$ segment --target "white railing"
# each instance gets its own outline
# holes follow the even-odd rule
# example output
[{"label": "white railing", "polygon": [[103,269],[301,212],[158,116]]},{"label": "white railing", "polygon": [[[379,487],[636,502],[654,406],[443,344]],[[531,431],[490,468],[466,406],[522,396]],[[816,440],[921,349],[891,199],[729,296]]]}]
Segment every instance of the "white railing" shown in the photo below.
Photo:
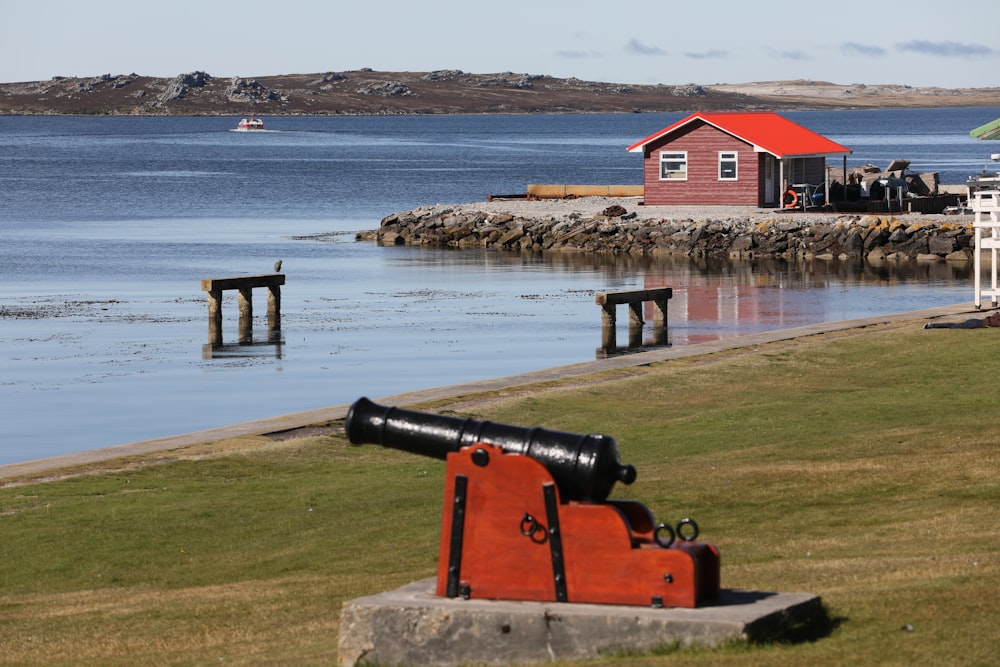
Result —
[{"label": "white railing", "polygon": [[[977,309],[981,307],[982,298],[989,296],[993,307],[997,307],[1000,294],[998,287],[998,250],[1000,250],[1000,196],[1000,190],[982,190],[970,193],[970,204],[975,216],[974,222],[975,240],[974,268],[975,294],[974,304]],[[991,289],[983,289],[981,285],[981,253],[988,249],[991,254]]]},{"label": "white railing", "polygon": [[972,201],[970,201],[970,206],[974,212],[981,212],[1000,211],[1000,190],[982,190],[971,193]]}]

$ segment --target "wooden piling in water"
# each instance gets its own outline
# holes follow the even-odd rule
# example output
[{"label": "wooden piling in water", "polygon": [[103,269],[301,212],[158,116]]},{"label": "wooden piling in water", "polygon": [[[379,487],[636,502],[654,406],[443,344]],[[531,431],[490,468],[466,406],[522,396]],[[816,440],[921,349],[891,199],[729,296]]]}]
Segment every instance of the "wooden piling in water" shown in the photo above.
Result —
[{"label": "wooden piling in water", "polygon": [[242,343],[252,341],[252,327],[253,313],[252,292],[254,288],[264,287],[268,288],[267,315],[268,331],[279,331],[281,326],[280,309],[280,286],[285,283],[285,274],[265,274],[261,275],[240,276],[226,278],[206,279],[201,280],[201,289],[207,293],[209,336],[209,344],[222,345],[222,293],[227,290],[238,290],[239,328],[239,338]]},{"label": "wooden piling in water", "polygon": [[668,321],[667,303],[672,297],[672,288],[655,288],[616,292],[596,292],[595,301],[602,309],[602,348],[607,351],[616,347],[616,306],[625,303],[629,309],[629,347],[639,347],[642,343],[642,328],[644,324],[643,306],[645,302],[653,302],[653,322],[654,344],[659,345],[666,344],[666,333]]},{"label": "wooden piling in water", "polygon": [[672,288],[655,288],[616,292],[596,292],[595,297],[595,302],[602,307],[602,327],[613,327],[616,323],[616,305],[627,304],[629,308],[630,327],[636,326],[640,327],[644,324],[643,307],[644,302],[654,302],[654,327],[666,327],[668,322],[667,309],[667,302],[672,296]]}]

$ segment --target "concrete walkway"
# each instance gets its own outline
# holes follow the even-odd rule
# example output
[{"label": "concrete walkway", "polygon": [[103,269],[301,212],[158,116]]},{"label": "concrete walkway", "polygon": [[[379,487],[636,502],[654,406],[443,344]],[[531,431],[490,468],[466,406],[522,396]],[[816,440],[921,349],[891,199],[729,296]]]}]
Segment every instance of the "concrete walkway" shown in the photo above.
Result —
[{"label": "concrete walkway", "polygon": [[[985,316],[985,311],[976,311],[969,303],[897,314],[825,323],[772,331],[677,347],[671,347],[558,367],[492,379],[427,389],[384,397],[369,397],[380,403],[401,406],[406,406],[550,381],[570,379],[615,369],[648,365],[669,360],[749,347],[824,333],[861,328],[891,323],[939,318],[965,319]],[[6,480],[22,477],[38,477],[60,469],[97,463],[123,457],[136,456],[179,449],[236,437],[271,434],[345,418],[349,404],[329,407],[162,438],[24,462],[0,466],[0,486]]]}]

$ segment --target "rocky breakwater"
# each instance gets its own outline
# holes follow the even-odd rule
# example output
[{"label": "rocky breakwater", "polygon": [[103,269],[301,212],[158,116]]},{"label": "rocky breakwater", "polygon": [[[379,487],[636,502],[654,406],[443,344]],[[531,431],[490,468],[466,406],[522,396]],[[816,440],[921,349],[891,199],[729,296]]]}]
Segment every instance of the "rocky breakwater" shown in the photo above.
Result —
[{"label": "rocky breakwater", "polygon": [[636,255],[722,255],[737,258],[784,258],[829,259],[865,258],[872,262],[917,260],[969,262],[973,257],[974,239],[971,216],[954,216],[913,214],[879,215],[787,212],[741,207],[645,207],[634,201],[605,198],[583,198],[575,200],[543,201],[493,201],[480,204],[438,205],[397,213],[384,218],[377,230],[358,233],[357,238],[385,245],[418,245],[434,247],[482,248],[516,251],[618,253]]}]

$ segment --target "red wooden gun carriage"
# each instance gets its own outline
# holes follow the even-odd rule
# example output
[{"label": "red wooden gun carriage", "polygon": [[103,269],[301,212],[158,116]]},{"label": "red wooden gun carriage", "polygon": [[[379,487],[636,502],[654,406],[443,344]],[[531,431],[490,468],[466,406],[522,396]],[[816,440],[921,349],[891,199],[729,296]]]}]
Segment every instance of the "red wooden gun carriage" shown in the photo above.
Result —
[{"label": "red wooden gun carriage", "polygon": [[719,552],[714,545],[697,541],[698,527],[688,518],[675,527],[656,523],[650,511],[638,501],[607,499],[616,481],[631,485],[637,475],[633,467],[619,462],[617,443],[609,436],[576,434],[451,417],[382,406],[362,397],[351,406],[344,426],[353,444],[374,443],[446,461],[446,479],[436,594],[451,597],[675,607],[695,607],[718,596],[720,587]]}]

